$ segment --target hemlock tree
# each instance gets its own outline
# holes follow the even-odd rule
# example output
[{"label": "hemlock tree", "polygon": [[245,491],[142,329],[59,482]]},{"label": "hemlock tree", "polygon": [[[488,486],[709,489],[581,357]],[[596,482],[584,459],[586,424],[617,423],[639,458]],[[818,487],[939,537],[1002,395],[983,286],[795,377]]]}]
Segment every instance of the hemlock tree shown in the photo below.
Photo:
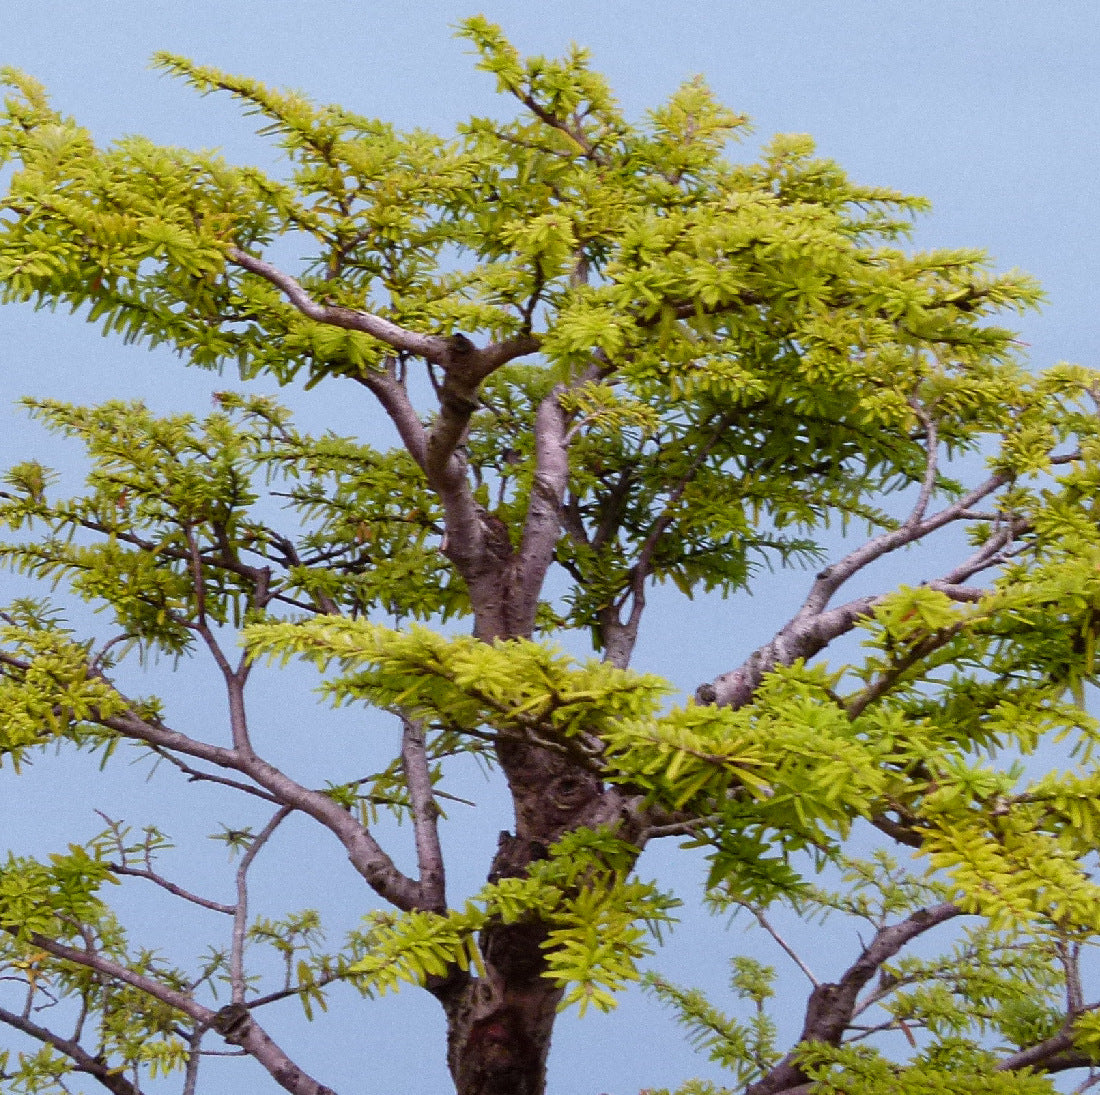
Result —
[{"label": "hemlock tree", "polygon": [[[747,124],[691,81],[640,125],[626,121],[580,51],[563,60],[521,59],[493,25],[471,18],[461,30],[519,111],[515,122],[475,118],[452,139],[410,132],[165,55],[158,63],[198,88],[235,95],[288,154],[288,179],[132,137],[102,150],[28,78],[10,71],[0,153],[14,170],[0,220],[0,279],[6,299],[72,307],[123,340],[172,346],[189,363],[274,379],[381,406],[401,443],[383,452],[356,438],[304,435],[272,399],[224,392],[209,416],[159,418],[139,404],[29,404],[46,426],[85,445],[91,465],[84,494],[64,499],[48,469],[30,461],[9,470],[1,497],[8,565],[108,612],[103,634],[77,635],[46,600],[17,599],[0,616],[0,750],[15,768],[64,744],[101,753],[106,772],[138,751],[175,777],[224,792],[233,900],[191,891],[157,867],[168,836],[109,817],[101,834],[40,861],[11,854],[0,871],[0,1020],[42,1048],[1,1054],[4,1090],[49,1092],[93,1082],[122,1095],[173,1069],[197,1092],[204,1054],[235,1047],[289,1092],[327,1092],[265,1028],[265,1009],[295,995],[312,1018],[336,981],[371,995],[414,981],[439,1001],[448,1022],[447,1064],[461,1095],[541,1092],[555,1014],[565,1005],[610,1007],[677,902],[633,873],[647,842],[670,837],[710,850],[709,898],[722,909],[743,908],[772,933],[771,905],[862,921],[858,958],[781,1009],[805,1013],[801,1035],[784,1048],[768,1015],[769,970],[735,957],[734,984],[748,1011],[731,1019],[695,992],[649,978],[743,1092],[1051,1092],[1056,1074],[1100,1062],[1100,1005],[1082,963],[1100,929],[1100,892],[1091,880],[1100,829],[1100,783],[1090,765],[1097,726],[1084,709],[1100,625],[1098,375],[1076,366],[1029,374],[995,314],[1034,305],[1039,291],[1024,276],[992,274],[974,250],[911,254],[900,245],[919,200],[855,184],[800,136],[775,139],[757,164],[731,164],[723,151]],[[652,584],[671,581],[688,596],[749,590],[759,568],[806,567],[803,605],[765,645],[682,701],[661,679],[629,669]],[[316,664],[329,702],[371,708],[362,756],[332,757],[341,779],[317,788],[275,765],[247,716],[248,689],[291,658]],[[377,908],[347,940],[327,945],[316,912],[249,916],[249,871],[278,827],[296,818],[347,852],[347,905]],[[515,811],[477,894],[448,895],[439,831],[461,822],[448,797],[448,775],[463,754],[497,772]],[[187,969],[132,941],[110,906],[110,882],[158,887],[226,925]],[[189,657],[211,659],[224,682],[229,720],[217,729],[123,689],[135,659],[156,674]],[[876,586],[875,562],[928,540],[905,587]],[[380,840],[384,816],[407,820],[414,870]],[[572,661],[553,644],[565,632],[590,640],[592,658]],[[265,944],[286,967],[280,984],[259,977]],[[831,643],[856,631],[861,649],[826,662]],[[263,826],[241,825],[245,801],[268,810]],[[365,768],[389,733],[397,744],[381,765]],[[732,612],[722,642],[737,650],[739,621]],[[307,731],[323,750],[326,713]],[[1065,770],[1043,766],[1052,741]]]}]

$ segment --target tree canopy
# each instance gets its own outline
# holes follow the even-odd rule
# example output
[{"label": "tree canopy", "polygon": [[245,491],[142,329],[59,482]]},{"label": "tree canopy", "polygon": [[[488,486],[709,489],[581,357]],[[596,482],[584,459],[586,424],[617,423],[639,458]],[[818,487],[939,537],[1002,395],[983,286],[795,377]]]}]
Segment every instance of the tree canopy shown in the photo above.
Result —
[{"label": "tree canopy", "polygon": [[[707,900],[756,921],[809,977],[807,994],[774,1001],[773,971],[743,954],[732,957],[737,1016],[654,973],[645,981],[727,1074],[730,1092],[1051,1093],[1063,1072],[1090,1086],[1100,1054],[1100,995],[1090,991],[1088,957],[1100,931],[1100,783],[1092,761],[1098,726],[1086,709],[1100,627],[1100,376],[1078,365],[1029,370],[1004,316],[1041,300],[1026,275],[996,273],[977,250],[911,252],[905,234],[924,201],[855,182],[801,136],[776,137],[751,164],[727,158],[748,123],[693,79],[636,124],[578,49],[562,59],[522,58],[494,25],[474,17],[460,29],[515,111],[514,119],[473,118],[450,137],[412,132],[165,54],[156,63],[200,91],[234,96],[287,157],[281,176],[133,136],[102,148],[29,77],[9,70],[0,144],[10,188],[0,203],[0,289],[4,300],[70,308],[122,341],[171,347],[188,365],[238,372],[244,391],[220,391],[210,414],[159,416],[140,403],[28,400],[30,413],[88,455],[84,489],[68,497],[50,469],[29,460],[8,470],[0,493],[1,559],[45,588],[0,612],[0,760],[17,768],[63,747],[99,753],[105,774],[136,755],[161,764],[156,775],[218,790],[232,901],[191,890],[157,867],[172,834],[106,815],[102,832],[41,860],[11,853],[0,869],[0,1020],[36,1049],[0,1051],[4,1090],[49,1093],[87,1082],[127,1095],[178,1071],[188,1094],[202,1089],[206,1054],[234,1048],[290,1093],[330,1091],[265,1024],[265,1012],[293,996],[317,1023],[337,983],[372,997],[411,982],[438,999],[448,1022],[446,1060],[459,1095],[540,1094],[557,1011],[610,1007],[674,919],[679,899],[634,870],[647,843],[673,839],[708,852]],[[801,607],[753,652],[737,641],[746,621],[729,612],[730,668],[688,696],[630,665],[654,584],[670,583],[687,598],[751,592],[762,570],[783,568],[806,587]],[[310,825],[347,855],[347,903],[377,906],[347,938],[332,941],[312,908],[259,917],[249,911],[249,872],[281,824]],[[341,778],[316,787],[278,763],[248,703],[291,660],[317,667],[321,700],[305,736],[324,752],[328,704],[365,711],[361,752],[332,758]],[[450,784],[455,764],[472,758],[490,770],[515,811],[475,893],[449,891],[441,831],[461,825]],[[140,943],[112,908],[112,884],[157,887],[222,926],[186,969]],[[395,440],[302,433],[285,407],[246,388],[257,376],[381,408]],[[183,659],[208,659],[225,687],[225,725],[194,725],[185,706],[130,691]],[[861,930],[858,957],[823,981],[771,924],[775,908]],[[890,585],[877,563],[916,547],[906,584]],[[800,1034],[784,1044],[771,1005],[803,1016]],[[100,628],[72,620],[79,601],[102,611]],[[277,953],[281,977],[264,974],[263,948]]]}]

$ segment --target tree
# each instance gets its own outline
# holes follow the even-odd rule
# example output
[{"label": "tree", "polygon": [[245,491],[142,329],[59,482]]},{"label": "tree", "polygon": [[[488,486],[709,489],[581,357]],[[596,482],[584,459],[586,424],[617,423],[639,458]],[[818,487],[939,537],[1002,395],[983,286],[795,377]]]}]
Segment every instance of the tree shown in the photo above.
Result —
[{"label": "tree", "polygon": [[[522,59],[493,25],[475,17],[461,29],[520,113],[513,122],[474,118],[451,140],[393,127],[164,54],[157,63],[203,92],[226,91],[259,117],[291,162],[288,179],[132,137],[102,150],[27,77],[9,71],[0,163],[15,167],[0,221],[0,282],[6,299],[71,307],[126,341],[169,345],[190,364],[374,399],[397,435],[387,452],[356,438],[305,435],[273,399],[223,391],[211,415],[158,417],[140,404],[28,404],[47,426],[87,448],[87,488],[69,499],[38,462],[12,467],[0,497],[9,566],[107,612],[111,627],[78,632],[46,598],[17,598],[1,615],[0,755],[17,767],[59,744],[100,753],[105,768],[137,753],[223,798],[233,818],[262,802],[264,825],[226,824],[237,898],[225,904],[188,889],[157,869],[167,836],[105,816],[101,834],[41,861],[10,855],[0,874],[4,1022],[42,1047],[2,1059],[10,1090],[59,1091],[74,1071],[121,1095],[177,1068],[196,1091],[201,1060],[220,1037],[293,1093],[327,1092],[264,1027],[264,1008],[296,995],[310,1018],[337,981],[371,995],[414,981],[447,1015],[447,1063],[460,1095],[542,1092],[555,1013],[564,1006],[609,1008],[677,904],[633,870],[643,847],[664,837],[709,850],[708,898],[771,927],[770,908],[849,914],[872,924],[857,959],[834,983],[814,979],[798,1044],[783,1052],[767,1015],[769,971],[738,957],[733,978],[751,1018],[728,1019],[696,993],[649,979],[747,1092],[871,1091],[1051,1092],[1056,1073],[1091,1069],[1100,1054],[1100,1025],[1083,964],[1100,922],[1093,868],[1100,814],[1085,691],[1094,679],[1100,598],[1098,375],[1076,366],[1029,373],[997,314],[1039,301],[1029,278],[991,272],[979,251],[906,252],[903,237],[922,201],[855,183],[802,137],[777,137],[754,164],[729,163],[724,149],[748,124],[692,80],[639,125],[628,122],[580,50],[562,60]],[[676,704],[664,680],[629,668],[653,583],[671,582],[688,597],[750,590],[760,567],[809,567],[803,606],[746,660]],[[326,700],[385,714],[397,745],[379,763],[373,740],[322,788],[278,767],[249,723],[247,698],[292,658],[318,667]],[[248,873],[278,827],[293,818],[344,848],[353,900],[369,889],[381,906],[332,950],[313,911],[250,917]],[[515,808],[480,890],[460,903],[447,891],[441,840],[453,763],[465,756],[497,772]],[[108,901],[107,883],[155,886],[228,922],[224,938],[187,970],[132,942]],[[209,658],[224,685],[228,724],[215,733],[124,684],[158,659]],[[889,589],[873,564],[929,540],[906,585]],[[409,872],[382,836],[385,816],[410,822],[415,865]],[[966,923],[941,960],[905,951],[946,922]],[[259,981],[262,944],[285,965],[281,984]],[[904,870],[882,849],[860,858],[871,838],[918,855]],[[856,632],[864,651],[833,665],[824,656]],[[592,657],[571,659],[554,643],[588,640]],[[1056,741],[1067,770],[1043,765]]]}]

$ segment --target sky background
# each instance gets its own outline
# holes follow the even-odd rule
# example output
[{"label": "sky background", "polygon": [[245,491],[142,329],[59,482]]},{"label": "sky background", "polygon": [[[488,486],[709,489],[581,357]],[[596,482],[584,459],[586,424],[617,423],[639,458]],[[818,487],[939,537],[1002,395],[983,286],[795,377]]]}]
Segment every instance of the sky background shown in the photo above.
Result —
[{"label": "sky background", "polygon": [[[228,98],[199,98],[184,85],[147,69],[152,51],[163,49],[407,126],[447,132],[470,114],[509,110],[451,32],[456,21],[479,10],[501,24],[521,51],[557,54],[573,40],[589,48],[631,117],[659,104],[682,80],[701,72],[726,104],[753,117],[756,133],[732,155],[748,157],[775,132],[807,132],[858,181],[927,196],[934,210],[917,223],[914,247],[986,247],[999,269],[1019,267],[1038,277],[1048,293],[1047,307],[1016,322],[1036,368],[1064,359],[1094,365],[1100,288],[1097,180],[1100,175],[1100,5],[1094,0],[728,0],[456,3],[292,0],[0,0],[0,64],[20,68],[46,83],[57,105],[90,127],[100,141],[138,132],[165,143],[220,148],[229,159],[274,167],[271,152]],[[115,397],[145,399],[156,411],[208,410],[211,391],[234,381],[184,367],[168,354],[120,346],[72,317],[0,307],[0,466],[32,455],[61,467],[76,467],[12,402],[26,393],[92,402]],[[411,989],[397,998],[356,1008],[309,1031],[302,1063],[339,1092],[405,1092],[422,1095],[446,1090],[440,1025],[430,1002]],[[634,993],[613,1017],[563,1021],[552,1053],[550,1090],[557,1095],[629,1095],[644,1086],[675,1085],[692,1073],[719,1076],[691,1054],[670,1021]],[[751,603],[692,605],[661,597],[635,665],[667,674],[685,691],[731,667],[782,623],[803,588],[787,576],[764,584]],[[0,841],[21,852],[42,852],[97,831],[91,802],[69,792],[89,770],[69,759],[44,762],[17,782],[0,770]],[[343,859],[289,826],[272,845],[273,869],[257,883],[267,898],[289,889],[288,907],[313,903],[328,871],[347,880]],[[744,942],[691,909],[672,943],[653,963],[674,978],[720,990],[726,956]],[[154,819],[171,829],[171,807],[204,812],[203,798],[124,770],[94,800],[138,825]],[[286,757],[324,776],[323,758],[352,745],[358,729],[347,719],[325,722],[323,746],[273,699],[259,706]],[[298,405],[306,426],[371,435],[373,415],[339,386],[322,386]],[[219,716],[201,677],[159,689],[187,706],[193,721]],[[123,900],[152,943],[173,911],[146,892]],[[506,816],[491,801],[478,816],[470,866],[479,871]],[[698,884],[697,863],[672,867],[662,851],[647,866],[672,883]],[[172,866],[183,875],[199,871],[183,846]],[[301,1024],[292,1009],[279,1020],[289,1032]],[[247,1082],[264,1091],[269,1082],[250,1069]],[[429,1024],[429,1045],[418,1044],[416,1027]],[[237,1087],[218,1078],[207,1094]],[[361,909],[336,910],[351,925]],[[70,782],[59,802],[57,773]]]}]

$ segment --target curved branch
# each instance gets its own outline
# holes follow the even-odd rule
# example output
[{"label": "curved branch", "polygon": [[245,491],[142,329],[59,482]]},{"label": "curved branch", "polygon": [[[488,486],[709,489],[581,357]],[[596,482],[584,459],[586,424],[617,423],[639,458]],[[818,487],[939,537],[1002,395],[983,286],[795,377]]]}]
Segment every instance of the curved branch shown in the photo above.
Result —
[{"label": "curved branch", "polygon": [[323,304],[315,300],[295,278],[269,263],[232,245],[227,251],[228,258],[242,268],[261,277],[279,290],[298,311],[314,321],[370,335],[401,353],[422,358],[447,370],[454,370],[457,365],[463,378],[476,384],[509,361],[536,352],[541,344],[537,335],[527,333],[492,344],[479,350],[462,335],[448,336],[423,334],[412,331],[375,314],[342,306]]},{"label": "curved branch", "polygon": [[361,332],[372,336],[401,352],[413,354],[434,362],[442,362],[448,353],[447,339],[441,336],[425,335],[412,332],[380,316],[340,306],[322,304],[314,300],[296,279],[273,265],[232,245],[227,252],[228,258],[242,268],[261,277],[282,292],[293,306],[308,318],[328,325]]},{"label": "curved branch", "polygon": [[150,752],[158,758],[166,761],[175,767],[192,782],[210,782],[234,789],[277,805],[277,799],[268,792],[259,788],[231,778],[201,771],[191,766],[167,749],[150,745]]},{"label": "curved branch", "polygon": [[[860,618],[870,614],[883,595],[867,595],[827,611],[827,605],[839,588],[858,572],[885,555],[916,542],[956,520],[964,519],[975,504],[1010,483],[1009,475],[997,473],[951,505],[928,517],[923,517],[920,501],[909,519],[898,528],[872,538],[818,574],[802,606],[768,643],[758,649],[740,666],[697,688],[696,702],[740,707],[749,701],[765,675],[779,665],[789,665],[799,658],[811,658],[840,636],[853,629]],[[968,559],[931,585],[958,600],[975,600],[982,595],[962,585],[968,578],[1000,562],[1006,550],[1026,525],[1017,520],[1008,520]]]},{"label": "curved branch", "polygon": [[208,744],[157,723],[147,722],[131,710],[122,714],[99,717],[96,721],[126,737],[166,750],[176,751],[244,774],[269,793],[280,804],[308,815],[332,832],[343,845],[354,868],[381,897],[403,911],[419,908],[421,903],[420,885],[401,872],[367,829],[328,795],[301,785],[273,765],[253,753],[244,756],[236,750]]},{"label": "curved branch", "polygon": [[[821,1042],[831,1045],[839,1045],[855,1014],[860,991],[877,975],[881,966],[910,942],[932,928],[962,914],[962,910],[951,902],[918,910],[901,922],[878,929],[871,942],[837,982],[818,984],[810,994],[804,1025],[798,1043]],[[746,1089],[746,1095],[775,1095],[795,1089],[809,1080],[798,1064],[796,1054],[791,1052],[760,1080]]]},{"label": "curved branch", "polygon": [[965,516],[972,507],[1011,482],[1007,473],[998,473],[989,477],[986,481],[951,505],[925,519],[919,507],[905,523],[898,528],[874,537],[819,574],[798,616],[820,612],[840,587],[856,573],[883,556],[922,539],[931,533]]},{"label": "curved branch", "polygon": [[[506,531],[475,501],[463,450],[471,418],[480,405],[478,387],[488,376],[512,360],[536,352],[542,342],[530,331],[479,349],[461,333],[447,336],[416,333],[378,315],[316,301],[294,277],[258,257],[232,246],[227,249],[228,260],[275,286],[300,313],[317,322],[371,335],[396,351],[399,358],[389,358],[385,370],[364,370],[356,379],[375,395],[397,429],[406,448],[426,476],[429,485],[439,498],[444,512],[445,534],[441,549],[466,582],[477,618],[476,633],[485,640],[504,634],[527,633],[531,628],[513,625],[500,595],[504,568],[512,562],[514,554]],[[425,429],[397,372],[396,362],[403,354],[418,357],[442,370],[443,380],[436,387],[440,408],[430,428]]]},{"label": "curved branch", "polygon": [[238,1004],[243,1003],[245,990],[247,986],[243,965],[247,926],[248,902],[247,874],[258,853],[270,838],[276,829],[293,811],[288,807],[283,807],[275,813],[262,830],[253,838],[241,859],[236,874],[237,901],[233,911],[234,918],[230,956],[230,981],[232,1001]]},{"label": "curved branch", "polygon": [[909,518],[909,523],[923,519],[934,490],[938,469],[938,427],[935,419],[928,414],[915,399],[910,399],[910,406],[925,429],[926,437],[926,466],[917,501]]},{"label": "curved branch", "polygon": [[112,863],[109,868],[113,874],[145,879],[153,883],[172,895],[211,911],[233,916],[236,907],[205,898],[191,892],[147,868],[133,868],[120,863]]},{"label": "curved branch", "polygon": [[1092,1066],[1096,1064],[1095,1058],[1076,1048],[1072,1030],[1067,1030],[1034,1045],[1013,1053],[995,1065],[995,1071],[1014,1071],[1025,1068],[1047,1073],[1051,1073]]}]

